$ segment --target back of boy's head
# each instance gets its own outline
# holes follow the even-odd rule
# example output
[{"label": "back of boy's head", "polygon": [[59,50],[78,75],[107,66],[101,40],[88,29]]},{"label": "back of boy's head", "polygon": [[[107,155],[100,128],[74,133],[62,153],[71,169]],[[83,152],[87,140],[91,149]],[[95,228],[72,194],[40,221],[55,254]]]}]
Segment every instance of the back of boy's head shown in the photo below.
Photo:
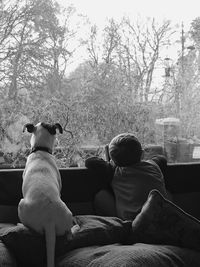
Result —
[{"label": "back of boy's head", "polygon": [[136,137],[133,134],[129,133],[124,133],[118,135],[112,139],[109,145],[109,153],[112,160],[117,166],[124,167],[140,162],[142,154],[142,147],[140,143]]}]

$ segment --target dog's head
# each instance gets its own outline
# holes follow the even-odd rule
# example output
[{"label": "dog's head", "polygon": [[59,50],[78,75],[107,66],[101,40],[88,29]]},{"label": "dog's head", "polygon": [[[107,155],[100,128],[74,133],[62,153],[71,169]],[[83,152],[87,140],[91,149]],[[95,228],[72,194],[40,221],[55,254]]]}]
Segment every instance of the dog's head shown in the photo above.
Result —
[{"label": "dog's head", "polygon": [[30,133],[32,134],[30,142],[31,144],[31,148],[38,147],[45,147],[51,150],[52,151],[53,149],[56,137],[57,129],[62,135],[63,131],[62,127],[59,123],[51,124],[41,122],[35,125],[30,123],[24,125],[23,129],[23,133],[26,130]]}]

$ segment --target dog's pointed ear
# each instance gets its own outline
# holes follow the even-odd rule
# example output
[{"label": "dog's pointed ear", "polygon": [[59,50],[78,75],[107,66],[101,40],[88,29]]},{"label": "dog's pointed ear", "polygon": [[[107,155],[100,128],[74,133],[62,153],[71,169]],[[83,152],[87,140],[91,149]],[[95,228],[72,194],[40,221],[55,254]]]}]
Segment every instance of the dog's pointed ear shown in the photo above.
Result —
[{"label": "dog's pointed ear", "polygon": [[61,134],[63,133],[63,129],[61,125],[59,123],[55,123],[54,125],[55,129],[58,129]]},{"label": "dog's pointed ear", "polygon": [[28,123],[23,126],[23,132],[25,132],[26,128],[29,133],[33,133],[35,129],[35,126],[33,124],[29,123]]}]

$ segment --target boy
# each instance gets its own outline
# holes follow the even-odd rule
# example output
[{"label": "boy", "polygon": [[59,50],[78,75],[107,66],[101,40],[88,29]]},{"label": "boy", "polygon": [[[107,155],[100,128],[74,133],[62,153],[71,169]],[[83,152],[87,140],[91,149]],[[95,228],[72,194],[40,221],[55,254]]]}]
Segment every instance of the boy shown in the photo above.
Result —
[{"label": "boy", "polygon": [[146,161],[142,160],[143,156],[143,149],[138,139],[132,133],[124,133],[118,135],[112,139],[109,145],[109,154],[112,161],[108,162],[96,157],[88,158],[85,163],[86,167],[95,171],[103,176],[108,180],[112,190],[103,190],[98,193],[95,201],[97,211],[99,215],[110,216],[116,216],[124,220],[133,220],[140,211],[148,196],[149,192],[153,189],[157,189],[164,197],[168,198],[162,171],[164,172],[167,162],[164,156],[155,156],[151,159]]}]

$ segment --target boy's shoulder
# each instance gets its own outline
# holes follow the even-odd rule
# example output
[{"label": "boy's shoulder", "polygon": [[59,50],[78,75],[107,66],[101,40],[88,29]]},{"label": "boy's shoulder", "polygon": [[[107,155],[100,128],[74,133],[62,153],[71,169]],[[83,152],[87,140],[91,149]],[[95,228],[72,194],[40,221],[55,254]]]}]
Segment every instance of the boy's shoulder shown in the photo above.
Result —
[{"label": "boy's shoulder", "polygon": [[147,170],[147,171],[152,168],[155,169],[159,168],[159,166],[152,160],[143,160],[139,162],[132,165],[126,166],[127,167],[122,167],[116,166],[115,170],[117,171],[121,171],[123,173],[127,171],[128,172],[134,171],[133,172],[141,170]]},{"label": "boy's shoulder", "polygon": [[134,168],[134,167],[137,168],[149,166],[149,165],[158,166],[158,165],[155,161],[151,159],[146,159],[148,160],[142,160],[139,162],[131,166]]},{"label": "boy's shoulder", "polygon": [[155,173],[156,172],[160,173],[160,168],[158,163],[151,159],[147,159],[149,160],[142,160],[136,164],[132,165],[132,170],[135,171],[151,173],[151,172]]}]

